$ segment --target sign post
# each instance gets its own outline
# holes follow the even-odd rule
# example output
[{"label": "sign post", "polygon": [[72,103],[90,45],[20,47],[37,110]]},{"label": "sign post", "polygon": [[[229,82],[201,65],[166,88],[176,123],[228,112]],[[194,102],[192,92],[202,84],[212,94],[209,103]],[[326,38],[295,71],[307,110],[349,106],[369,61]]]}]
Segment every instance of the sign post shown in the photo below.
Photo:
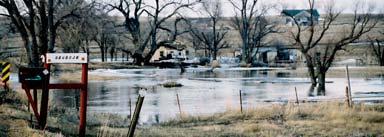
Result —
[{"label": "sign post", "polygon": [[[44,68],[28,68],[19,70],[19,80],[23,88],[26,92],[29,101],[32,106],[35,116],[39,123],[41,130],[45,128],[47,118],[47,114],[49,95],[49,89],[80,89],[80,109],[79,116],[80,114],[79,129],[79,137],[85,137],[86,117],[87,100],[88,80],[88,55],[85,53],[46,53],[44,60]],[[49,80],[50,78],[50,64],[82,64],[82,74],[81,83],[69,83],[51,84]],[[42,95],[41,99],[40,114],[37,110],[36,99],[37,98],[33,99],[30,93],[30,89],[42,89]]]}]

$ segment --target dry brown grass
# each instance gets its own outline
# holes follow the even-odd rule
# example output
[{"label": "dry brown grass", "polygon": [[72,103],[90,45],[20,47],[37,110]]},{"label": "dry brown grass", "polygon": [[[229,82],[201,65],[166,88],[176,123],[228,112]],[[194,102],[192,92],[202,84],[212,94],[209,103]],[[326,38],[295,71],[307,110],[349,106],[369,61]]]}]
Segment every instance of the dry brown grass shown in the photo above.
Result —
[{"label": "dry brown grass", "polygon": [[190,117],[179,120],[173,120],[154,127],[140,129],[137,135],[140,136],[380,136],[384,135],[384,108],[384,104],[368,105],[358,104],[352,109],[347,108],[344,103],[332,102],[323,102],[325,103],[305,104],[301,104],[299,107],[292,104],[284,105],[274,105],[267,107],[252,109],[241,113],[237,110],[233,110],[228,112],[212,115],[214,116],[206,116]]},{"label": "dry brown grass", "polygon": [[[0,98],[5,101],[0,106],[0,136],[3,137],[38,137],[44,136],[49,137],[59,137],[63,135],[60,133],[54,133],[40,130],[32,129],[29,124],[29,118],[31,113],[27,111],[27,103],[25,95],[17,91],[11,91],[6,93],[0,97]],[[0,92],[3,94],[4,92],[2,89]]]},{"label": "dry brown grass", "polygon": [[[88,68],[91,70],[98,69],[138,69],[145,68],[145,66],[139,66],[122,63],[118,63],[102,62],[92,63],[94,62],[88,64]],[[78,71],[80,71],[82,67],[82,65],[78,64],[53,64],[51,69],[54,71],[75,72]]]},{"label": "dry brown grass", "polygon": [[[62,73],[58,74],[57,78],[64,81],[73,82],[80,82],[81,80],[81,73],[79,72],[68,72],[64,73]],[[120,77],[104,76],[92,75],[88,75],[88,80],[90,81],[94,81],[111,80],[118,80],[123,78],[125,77]]]}]

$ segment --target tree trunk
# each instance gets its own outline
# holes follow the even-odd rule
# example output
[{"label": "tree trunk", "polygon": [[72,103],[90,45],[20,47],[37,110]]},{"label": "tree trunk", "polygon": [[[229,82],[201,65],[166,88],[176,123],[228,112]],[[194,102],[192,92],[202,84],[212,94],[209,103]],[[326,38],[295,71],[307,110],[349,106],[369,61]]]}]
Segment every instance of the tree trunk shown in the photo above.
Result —
[{"label": "tree trunk", "polygon": [[144,64],[149,64],[150,62],[150,60],[156,51],[157,49],[155,46],[155,49],[151,49],[151,50],[146,56],[144,60]]},{"label": "tree trunk", "polygon": [[308,95],[309,97],[313,97],[314,95],[314,90],[316,86],[317,85],[311,85],[309,89]]},{"label": "tree trunk", "polygon": [[108,55],[107,57],[108,53],[107,54],[108,49],[107,46],[104,46],[104,59],[107,63],[107,61]]},{"label": "tree trunk", "polygon": [[247,38],[246,34],[242,34],[242,48],[241,61],[247,61],[246,57],[247,49],[247,41],[246,38],[247,40],[246,36]]},{"label": "tree trunk", "polygon": [[34,66],[33,63],[33,59],[32,48],[31,50],[32,46],[31,47],[30,42],[28,38],[28,36],[22,36],[22,39],[24,43],[24,47],[25,46],[28,57],[28,62],[29,64],[27,65],[31,67]]},{"label": "tree trunk", "polygon": [[101,52],[100,50],[101,54],[101,61],[104,62],[104,58],[105,60],[104,55],[105,57],[104,52],[105,54],[104,50],[105,50],[103,46],[101,46],[100,48]]},{"label": "tree trunk", "polygon": [[118,52],[116,50],[114,56],[115,57],[115,61],[117,61]]},{"label": "tree trunk", "polygon": [[384,48],[381,52],[381,57],[379,59],[380,63],[380,66],[384,66]]},{"label": "tree trunk", "polygon": [[114,56],[115,52],[114,54],[115,51],[113,47],[110,49],[110,59],[112,63]]},{"label": "tree trunk", "polygon": [[144,59],[141,54],[135,53],[134,54],[132,57],[134,58],[134,63],[139,66],[141,66],[141,65],[144,61]]},{"label": "tree trunk", "polygon": [[326,73],[325,71],[321,71],[320,73],[319,71],[318,78],[318,83],[317,94],[320,96],[325,96],[325,81]]},{"label": "tree trunk", "polygon": [[312,61],[310,57],[309,56],[305,56],[306,60],[306,64],[308,71],[309,76],[311,81],[312,86],[316,87],[317,83],[317,78],[316,78],[314,66]]},{"label": "tree trunk", "polygon": [[217,60],[217,50],[214,50],[213,53],[213,60]]},{"label": "tree trunk", "polygon": [[56,32],[56,28],[54,28],[53,17],[54,19],[53,14],[54,9],[53,6],[53,0],[48,0],[48,21],[49,37],[49,46],[48,51],[49,53],[53,53],[54,52],[55,38]]}]

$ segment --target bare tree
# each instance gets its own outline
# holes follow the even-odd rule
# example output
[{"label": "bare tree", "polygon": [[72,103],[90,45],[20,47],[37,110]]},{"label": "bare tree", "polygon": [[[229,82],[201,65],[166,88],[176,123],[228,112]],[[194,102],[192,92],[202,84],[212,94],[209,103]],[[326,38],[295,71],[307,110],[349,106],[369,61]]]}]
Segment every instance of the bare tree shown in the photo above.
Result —
[{"label": "bare tree", "polygon": [[117,45],[118,39],[117,39],[115,27],[114,22],[113,22],[109,19],[107,15],[106,16],[105,14],[104,19],[100,20],[99,25],[96,32],[96,36],[93,39],[98,45],[100,49],[101,57],[101,61],[104,62],[107,60],[107,56],[108,50],[109,48],[114,50],[113,48]]},{"label": "bare tree", "polygon": [[[295,23],[296,30],[291,32],[292,36],[300,50],[306,60],[306,64],[311,81],[312,84],[311,89],[318,84],[318,95],[325,95],[325,80],[326,74],[328,70],[331,66],[335,58],[337,52],[341,50],[350,43],[354,42],[360,38],[360,37],[369,32],[376,26],[377,22],[378,21],[372,20],[373,15],[371,14],[372,8],[364,12],[359,13],[359,9],[361,9],[361,3],[356,3],[352,21],[349,26],[344,28],[344,35],[338,38],[331,36],[327,41],[325,38],[331,28],[331,26],[339,16],[342,12],[337,10],[334,3],[329,3],[326,7],[326,13],[322,24],[316,25],[314,21],[315,0],[309,0],[308,4],[310,9],[310,22],[309,26],[303,26],[299,24],[297,20],[293,19]],[[323,45],[319,44],[323,41]]]},{"label": "bare tree", "polygon": [[[12,22],[16,27],[21,36],[24,46],[27,52],[29,66],[35,66],[35,67],[39,65],[39,55],[42,54],[53,51],[54,44],[54,40],[57,27],[66,19],[75,15],[75,11],[79,8],[77,5],[81,5],[83,1],[78,1],[72,0],[62,1],[54,3],[53,0],[49,0],[48,3],[44,0],[22,0],[0,0],[0,7],[4,8],[6,12],[1,14],[0,15],[10,18]],[[69,8],[70,4],[73,8]],[[47,11],[47,6],[48,8],[48,14]],[[58,13],[57,11],[61,9]],[[48,38],[49,34],[51,36]],[[64,11],[64,7],[66,7]],[[47,42],[51,41],[51,43]]]},{"label": "bare tree", "polygon": [[59,45],[63,48],[63,52],[66,53],[78,53],[80,49],[81,46],[82,48],[83,40],[81,36],[81,27],[76,24],[70,24],[63,26],[63,29],[58,30],[59,33],[58,38],[60,41],[61,45]]},{"label": "bare tree", "polygon": [[77,12],[80,15],[79,18],[73,18],[69,20],[64,21],[57,30],[58,32],[57,36],[59,41],[60,41],[60,45],[56,45],[59,47],[62,47],[64,52],[70,52],[75,53],[80,52],[89,53],[89,45],[91,41],[95,40],[98,34],[101,24],[100,22],[105,20],[105,18],[110,18],[101,13],[99,9],[98,3],[92,2],[83,7],[82,9]]},{"label": "bare tree", "polygon": [[265,19],[266,13],[274,6],[262,5],[258,6],[260,2],[257,0],[240,0],[242,1],[234,0],[228,0],[234,8],[236,15],[232,20],[233,25],[238,31],[242,40],[242,56],[241,60],[245,62],[250,63],[253,61],[255,56],[265,37],[271,33],[276,32],[276,26],[271,23],[267,22],[266,17]]},{"label": "bare tree", "polygon": [[[119,0],[119,2],[114,4],[109,4],[107,5],[120,12],[125,18],[124,26],[126,27],[128,31],[131,35],[133,43],[136,47],[133,57],[135,58],[137,64],[139,65],[143,62],[148,63],[152,56],[158,48],[158,33],[160,29],[165,28],[161,25],[176,15],[180,9],[187,8],[195,4],[194,2],[183,2],[183,0],[159,1],[160,0],[149,1],[153,4],[145,4],[143,0]],[[142,19],[144,15],[148,15],[148,22],[150,27],[145,27],[149,30],[145,32],[142,28]],[[144,56],[144,50],[148,48],[149,52]]]},{"label": "bare tree", "polygon": [[200,2],[202,3],[203,14],[206,14],[208,17],[210,22],[208,23],[212,27],[208,29],[204,27],[202,28],[201,26],[193,25],[190,22],[191,29],[190,33],[192,37],[199,41],[204,45],[199,49],[209,50],[209,55],[212,55],[213,60],[217,60],[217,55],[220,49],[227,48],[228,48],[228,44],[226,40],[225,42],[225,36],[229,32],[225,30],[223,25],[219,25],[219,21],[222,20],[222,2],[219,0],[215,0],[213,1],[204,1]]},{"label": "bare tree", "polygon": [[[370,37],[370,44],[371,48],[373,51],[374,55],[378,60],[378,62],[380,66],[384,66],[384,49],[383,40],[378,38],[372,39]],[[384,36],[384,32],[381,32],[382,37]]]}]

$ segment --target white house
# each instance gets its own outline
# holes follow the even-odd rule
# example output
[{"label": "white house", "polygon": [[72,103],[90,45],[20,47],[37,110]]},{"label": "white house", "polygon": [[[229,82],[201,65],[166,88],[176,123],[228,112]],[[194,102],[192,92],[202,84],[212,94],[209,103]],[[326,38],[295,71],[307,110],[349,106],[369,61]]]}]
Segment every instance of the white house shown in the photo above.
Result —
[{"label": "white house", "polygon": [[186,46],[181,44],[175,44],[167,43],[160,45],[160,46],[156,51],[152,57],[150,61],[151,63],[158,62],[164,60],[170,60],[174,59],[181,60],[187,60],[189,52],[186,50]]}]

